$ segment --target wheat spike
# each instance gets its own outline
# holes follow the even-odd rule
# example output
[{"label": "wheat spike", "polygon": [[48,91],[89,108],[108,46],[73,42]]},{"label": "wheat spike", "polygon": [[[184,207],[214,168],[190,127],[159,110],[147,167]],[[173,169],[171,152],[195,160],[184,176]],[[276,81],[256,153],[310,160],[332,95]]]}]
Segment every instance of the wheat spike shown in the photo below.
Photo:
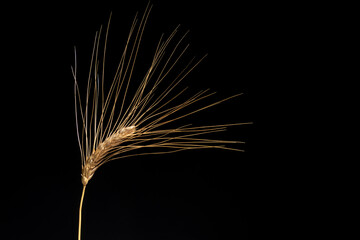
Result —
[{"label": "wheat spike", "polygon": [[[173,76],[176,67],[188,49],[189,45],[181,46],[187,32],[175,43],[174,38],[178,35],[179,27],[175,28],[173,32],[166,38],[163,34],[158,42],[150,65],[134,94],[129,90],[132,85],[134,69],[137,59],[144,31],[152,7],[149,3],[142,17],[138,19],[137,14],[133,21],[124,50],[109,88],[105,88],[105,64],[107,48],[107,43],[111,14],[105,33],[105,40],[101,48],[102,27],[95,35],[85,97],[81,97],[77,77],[76,50],[75,54],[75,65],[72,69],[74,80],[75,109],[77,136],[82,162],[82,172],[81,177],[83,188],[79,211],[79,226],[78,239],[81,240],[81,217],[82,205],[86,186],[98,168],[111,160],[140,155],[171,153],[191,149],[217,148],[221,149],[243,151],[239,149],[228,147],[227,144],[244,143],[239,141],[231,141],[206,138],[202,135],[224,131],[230,126],[240,125],[249,123],[237,123],[194,127],[190,124],[176,127],[166,128],[169,124],[208,108],[241,95],[239,94],[213,102],[184,113],[183,110],[215,95],[207,90],[200,91],[181,103],[174,104],[187,89],[175,92],[181,81],[202,61],[205,56],[196,61],[192,59],[179,71]],[[164,88],[164,83],[171,77],[170,83]],[[159,90],[162,85],[165,90]],[[144,152],[138,152],[139,148]]]},{"label": "wheat spike", "polygon": [[103,160],[110,151],[114,149],[123,142],[135,132],[135,126],[129,126],[131,127],[126,127],[121,129],[110,136],[98,145],[97,149],[94,149],[92,154],[86,158],[85,164],[84,165],[82,169],[82,184],[86,186],[88,182],[92,177],[96,170],[101,164]]}]

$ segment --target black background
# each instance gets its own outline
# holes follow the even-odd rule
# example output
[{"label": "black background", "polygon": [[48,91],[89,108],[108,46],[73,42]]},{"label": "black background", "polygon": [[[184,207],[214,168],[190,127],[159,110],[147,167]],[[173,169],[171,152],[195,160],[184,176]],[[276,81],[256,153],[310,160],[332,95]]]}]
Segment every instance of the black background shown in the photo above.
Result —
[{"label": "black background", "polygon": [[[88,185],[83,210],[83,239],[258,239],[262,236],[278,236],[276,208],[278,201],[276,156],[270,156],[269,142],[271,138],[264,126],[272,121],[277,121],[269,87],[280,77],[273,73],[281,54],[277,50],[280,43],[285,41],[279,30],[279,11],[276,6],[259,3],[246,4],[229,1],[151,1],[154,5],[145,34],[145,39],[156,41],[162,32],[168,33],[180,23],[182,32],[191,30],[186,42],[191,43],[191,54],[200,57],[207,53],[209,57],[186,79],[186,85],[196,90],[209,88],[218,92],[218,99],[241,92],[242,96],[190,118],[200,124],[238,122],[255,122],[251,125],[230,128],[228,132],[216,136],[220,138],[247,142],[239,147],[245,149],[244,153],[215,150],[190,151],[167,155],[136,157],[112,162],[100,168]],[[113,15],[110,36],[120,42],[112,46],[122,47],[132,20],[138,10],[141,15],[148,1],[110,2],[98,2],[82,4],[64,3],[32,4],[2,8],[12,14],[3,25],[3,68],[4,126],[11,126],[4,149],[9,153],[2,158],[5,164],[2,185],[7,204],[3,206],[2,217],[5,239],[77,239],[78,208],[82,186],[80,180],[81,164],[76,138],[73,97],[73,81],[70,68],[74,60],[73,46],[77,46],[79,65],[84,67],[88,64],[94,34],[101,24],[105,24],[111,11]],[[282,26],[280,31],[286,31],[287,27]],[[146,48],[155,46],[149,43]]]}]

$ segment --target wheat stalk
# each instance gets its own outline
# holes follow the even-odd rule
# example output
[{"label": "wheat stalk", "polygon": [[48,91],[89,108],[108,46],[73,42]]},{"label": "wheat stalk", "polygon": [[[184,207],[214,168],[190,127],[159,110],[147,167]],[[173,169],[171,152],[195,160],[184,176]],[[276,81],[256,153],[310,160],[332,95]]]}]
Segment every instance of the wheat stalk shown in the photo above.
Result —
[{"label": "wheat stalk", "polygon": [[[196,61],[192,59],[174,76],[170,76],[190,46],[180,47],[187,33],[174,43],[174,39],[178,32],[179,26],[166,38],[162,35],[156,47],[151,64],[134,94],[130,97],[129,89],[131,85],[134,69],[146,24],[153,5],[148,4],[141,20],[136,16],[132,24],[125,47],[111,84],[109,88],[105,88],[105,65],[109,27],[111,15],[106,29],[104,43],[101,51],[102,26],[95,36],[85,97],[80,98],[80,90],[77,79],[77,62],[75,50],[75,65],[72,69],[74,80],[75,110],[77,135],[82,161],[82,179],[83,188],[79,210],[79,220],[78,239],[81,240],[81,222],[82,206],[86,187],[89,181],[100,166],[112,160],[133,156],[168,153],[191,149],[215,148],[242,151],[241,149],[227,147],[227,144],[242,143],[238,141],[232,141],[203,138],[202,135],[226,130],[228,126],[240,125],[249,123],[239,123],[194,127],[190,125],[179,126],[175,128],[165,128],[168,124],[238,96],[239,94],[217,101],[184,113],[180,112],[186,108],[213,95],[209,90],[200,91],[181,103],[174,104],[177,99],[184,93],[186,88],[175,93],[176,88],[183,79],[202,61],[205,56]],[[164,90],[159,90],[163,82],[169,77],[173,78]],[[144,152],[138,152],[139,148]]]}]

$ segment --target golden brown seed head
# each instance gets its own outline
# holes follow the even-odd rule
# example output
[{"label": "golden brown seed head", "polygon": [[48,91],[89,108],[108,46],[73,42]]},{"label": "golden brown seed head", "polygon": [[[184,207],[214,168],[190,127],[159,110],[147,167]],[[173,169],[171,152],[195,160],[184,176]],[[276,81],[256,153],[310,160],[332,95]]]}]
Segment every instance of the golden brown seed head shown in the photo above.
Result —
[{"label": "golden brown seed head", "polygon": [[110,136],[106,138],[103,142],[99,143],[96,149],[94,149],[91,155],[87,157],[85,163],[82,168],[82,184],[85,186],[92,177],[99,166],[104,162],[105,158],[110,151],[123,142],[127,138],[135,133],[136,128],[134,125],[129,127],[125,127],[120,129],[116,132]]}]

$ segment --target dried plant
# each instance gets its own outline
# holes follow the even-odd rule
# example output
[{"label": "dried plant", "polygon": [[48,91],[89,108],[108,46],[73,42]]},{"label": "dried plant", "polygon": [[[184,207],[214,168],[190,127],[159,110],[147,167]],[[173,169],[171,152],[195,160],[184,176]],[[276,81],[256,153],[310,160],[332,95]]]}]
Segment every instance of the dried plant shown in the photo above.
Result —
[{"label": "dried plant", "polygon": [[[92,53],[85,98],[81,98],[77,77],[77,62],[75,53],[75,65],[72,69],[74,79],[75,109],[77,138],[81,154],[82,168],[82,180],[83,188],[79,210],[79,220],[78,239],[81,240],[81,224],[82,206],[86,187],[89,181],[100,166],[115,159],[148,154],[156,154],[171,153],[191,149],[216,148],[243,151],[239,149],[227,147],[226,144],[243,143],[238,141],[228,141],[204,138],[202,135],[223,131],[229,126],[239,125],[248,123],[239,123],[193,127],[190,124],[173,128],[165,128],[171,123],[240,95],[239,94],[205,105],[184,113],[180,111],[213,95],[209,90],[200,91],[184,101],[174,104],[186,89],[176,92],[176,88],[183,79],[202,61],[205,56],[197,61],[193,58],[179,71],[174,76],[173,72],[183,56],[188,49],[189,45],[181,47],[186,33],[180,37],[178,41],[173,43],[178,31],[178,26],[166,39],[163,34],[157,44],[150,66],[133,95],[129,91],[136,62],[144,31],[152,7],[149,3],[141,19],[134,18],[125,47],[110,86],[106,88],[105,77],[105,65],[108,33],[111,15],[105,33],[103,45],[101,46],[102,28],[96,33]],[[169,78],[173,79],[165,87],[161,84]]]}]

